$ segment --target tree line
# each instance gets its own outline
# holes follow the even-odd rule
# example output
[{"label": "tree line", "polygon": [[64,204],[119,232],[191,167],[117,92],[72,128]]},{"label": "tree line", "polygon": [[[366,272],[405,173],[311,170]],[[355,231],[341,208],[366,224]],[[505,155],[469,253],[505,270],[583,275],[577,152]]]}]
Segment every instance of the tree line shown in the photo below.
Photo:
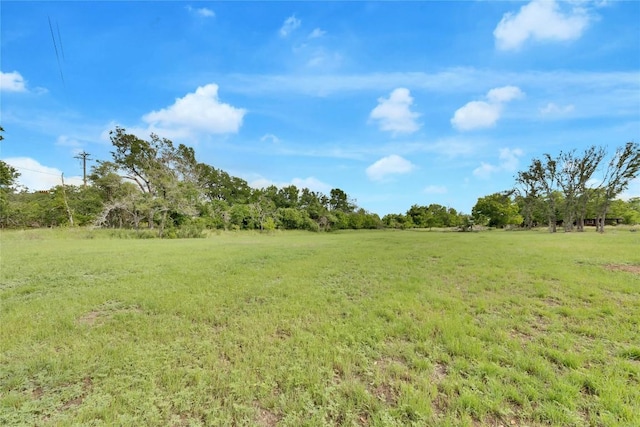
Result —
[{"label": "tree line", "polygon": [[47,191],[19,191],[16,185],[19,172],[4,162],[0,166],[1,179],[0,226],[6,228],[45,227],[72,225],[91,225],[103,227],[152,231],[158,237],[188,237],[201,235],[204,229],[256,230],[299,229],[314,231],[326,231],[340,229],[382,228],[383,224],[378,215],[360,208],[348,194],[339,188],[331,189],[328,195],[292,185],[279,188],[273,185],[262,189],[252,189],[246,181],[205,163],[198,162],[192,148],[152,134],[148,140],[127,133],[125,129],[118,127],[109,133],[113,149],[110,160],[98,161],[89,174],[89,186],[58,185]]},{"label": "tree line", "polygon": [[[640,172],[640,149],[637,143],[628,143],[617,149],[607,161],[605,148],[593,146],[581,153],[575,150],[564,152],[555,157],[547,154],[533,160],[528,168],[517,173],[513,189],[479,198],[470,215],[438,204],[423,206],[415,204],[403,214],[388,214],[382,218],[361,208],[342,189],[334,188],[327,194],[290,185],[279,188],[273,185],[259,189],[252,188],[246,181],[214,167],[197,161],[194,149],[153,134],[146,141],[118,127],[109,133],[113,149],[110,160],[99,161],[90,169],[89,185],[77,186],[60,184],[47,191],[30,192],[17,186],[19,171],[0,160],[0,228],[50,227],[74,225],[133,230],[158,237],[192,237],[202,235],[205,229],[252,230],[297,229],[315,231],[385,228],[455,228],[466,232],[478,225],[493,227],[511,226],[529,228],[545,224],[554,232],[560,223],[565,231],[583,230],[587,219],[596,220],[598,230],[603,231],[608,214],[627,223],[640,223],[640,197],[626,201],[616,199]],[[594,184],[594,177],[598,171],[601,180]]]},{"label": "tree line", "polygon": [[614,220],[630,224],[640,223],[640,198],[632,198],[625,202],[617,198],[640,173],[640,144],[629,142],[616,149],[607,161],[607,149],[593,145],[582,152],[576,150],[562,151],[556,156],[545,154],[540,158],[534,158],[528,168],[516,174],[514,188],[480,198],[472,210],[472,215],[475,221],[494,227],[502,227],[510,225],[521,226],[528,229],[545,223],[550,232],[556,232],[559,225],[567,232],[574,231],[584,231],[587,219],[598,231],[603,232],[608,215],[613,215]]}]

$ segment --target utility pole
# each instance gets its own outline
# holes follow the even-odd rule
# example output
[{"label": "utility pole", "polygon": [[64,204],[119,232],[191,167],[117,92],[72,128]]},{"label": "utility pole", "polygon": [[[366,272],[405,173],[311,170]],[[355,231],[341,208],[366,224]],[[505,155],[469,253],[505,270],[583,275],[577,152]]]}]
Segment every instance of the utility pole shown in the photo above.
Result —
[{"label": "utility pole", "polygon": [[85,152],[86,151],[83,151],[76,156],[73,158],[80,159],[83,161],[83,186],[86,187],[87,180],[86,179],[86,162],[89,158],[90,154]]}]

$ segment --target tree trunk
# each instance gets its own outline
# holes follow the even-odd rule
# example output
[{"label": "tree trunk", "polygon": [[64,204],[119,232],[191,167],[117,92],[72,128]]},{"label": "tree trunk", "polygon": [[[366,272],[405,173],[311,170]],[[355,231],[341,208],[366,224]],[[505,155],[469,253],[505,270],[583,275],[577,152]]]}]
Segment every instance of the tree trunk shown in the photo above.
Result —
[{"label": "tree trunk", "polygon": [[150,208],[148,212],[148,227],[149,229],[153,229],[154,227],[154,217],[155,213],[154,209]]},{"label": "tree trunk", "polygon": [[167,217],[167,210],[165,210],[162,212],[161,221],[159,227],[158,236],[162,238],[163,236],[165,226]]},{"label": "tree trunk", "polygon": [[601,212],[603,213],[599,214],[596,220],[596,230],[601,233],[604,233],[604,227],[606,215],[606,212]]},{"label": "tree trunk", "polygon": [[65,207],[67,213],[70,226],[72,227],[74,226],[74,222],[72,212],[70,209],[67,198],[66,193],[64,179],[63,173],[61,176],[62,183],[62,187],[63,199]]},{"label": "tree trunk", "polygon": [[606,217],[607,212],[608,212],[609,205],[607,202],[605,205],[597,216],[596,223],[596,230],[601,233],[604,233],[604,229]]}]

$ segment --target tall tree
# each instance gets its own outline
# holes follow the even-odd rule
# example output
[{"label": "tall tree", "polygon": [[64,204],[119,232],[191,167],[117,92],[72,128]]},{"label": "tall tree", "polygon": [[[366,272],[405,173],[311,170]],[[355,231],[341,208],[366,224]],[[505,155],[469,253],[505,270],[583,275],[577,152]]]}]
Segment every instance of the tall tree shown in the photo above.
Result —
[{"label": "tall tree", "polygon": [[[20,173],[13,167],[0,159],[0,227],[6,227],[9,221],[9,196],[16,190],[16,186]],[[4,130],[0,125],[0,142],[4,139],[2,133]]]},{"label": "tall tree", "polygon": [[557,181],[564,194],[563,217],[563,227],[565,231],[572,231],[575,218],[579,232],[584,230],[584,221],[589,194],[587,190],[587,184],[598,167],[605,154],[604,149],[599,147],[591,146],[582,155],[578,155],[575,150],[560,153],[557,162],[559,166],[557,170]]},{"label": "tall tree", "polygon": [[607,213],[613,200],[626,189],[631,181],[639,176],[640,168],[640,147],[639,143],[629,142],[622,147],[618,147],[609,162],[606,169],[602,183],[599,188],[603,191],[597,192],[600,196],[597,202],[597,210],[596,227],[599,232],[604,232],[604,227]]},{"label": "tall tree", "polygon": [[532,180],[536,182],[541,196],[545,203],[549,232],[556,232],[557,228],[557,208],[555,195],[557,180],[557,161],[548,154],[543,155],[544,160],[534,159],[527,172]]},{"label": "tall tree", "polygon": [[347,194],[342,190],[338,188],[335,188],[330,191],[329,207],[331,211],[339,211],[347,213],[350,213],[354,211],[356,207],[355,203],[349,199]]},{"label": "tall tree", "polygon": [[131,134],[127,134],[125,129],[117,127],[115,131],[110,132],[111,141],[115,149],[112,154],[114,164],[126,173],[125,177],[136,183],[141,191],[139,205],[144,206],[147,211],[147,219],[149,228],[153,228],[156,223],[156,215],[159,215],[158,221],[158,233],[162,236],[170,213],[174,212],[190,216],[195,215],[199,195],[197,191],[196,180],[197,176],[195,154],[193,149],[181,144],[176,148],[171,140],[152,134],[149,141],[143,140]]},{"label": "tall tree", "polygon": [[519,171],[516,180],[516,187],[514,190],[518,195],[517,199],[521,205],[521,213],[523,216],[525,228],[530,229],[533,227],[536,208],[540,205],[541,200],[540,195],[542,188],[532,167],[531,167],[526,171]]}]

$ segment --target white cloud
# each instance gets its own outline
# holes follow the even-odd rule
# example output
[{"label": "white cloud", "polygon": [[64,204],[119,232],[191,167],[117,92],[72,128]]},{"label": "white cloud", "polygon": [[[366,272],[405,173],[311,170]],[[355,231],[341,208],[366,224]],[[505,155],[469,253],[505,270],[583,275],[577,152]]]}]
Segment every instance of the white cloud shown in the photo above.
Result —
[{"label": "white cloud", "polygon": [[467,131],[475,129],[488,128],[495,126],[501,115],[504,104],[515,99],[522,98],[525,94],[517,86],[505,86],[492,89],[487,93],[486,97],[489,102],[481,101],[472,101],[457,110],[451,120],[451,124],[457,129],[461,131]]},{"label": "white cloud", "polygon": [[282,26],[279,31],[280,36],[284,38],[286,37],[295,30],[301,26],[301,20],[297,19],[294,14],[285,20]]},{"label": "white cloud", "polygon": [[[468,68],[449,68],[436,73],[412,72],[366,73],[362,74],[318,73],[299,73],[294,75],[240,74],[228,75],[225,80],[225,91],[251,96],[262,95],[299,94],[312,97],[324,97],[334,94],[356,94],[362,92],[385,93],[399,87],[409,87],[415,90],[458,96],[470,93],[477,93],[479,87],[493,88],[504,85],[505,81],[522,88],[526,87],[536,105],[542,105],[562,93],[576,106],[574,113],[579,113],[579,118],[605,117],[624,115],[636,119],[638,108],[638,71],[615,71],[611,72],[595,71],[572,71],[560,70],[542,71],[538,70],[504,71],[499,73],[486,69]],[[532,119],[538,119],[533,115],[528,115]]]},{"label": "white cloud", "polygon": [[322,48],[318,48],[311,52],[308,60],[305,65],[310,68],[315,68],[322,67],[326,69],[334,69],[340,66],[343,61],[342,55],[336,52],[330,52]]},{"label": "white cloud", "polygon": [[16,71],[6,73],[0,71],[0,91],[11,92],[27,92],[26,82],[20,73]]},{"label": "white cloud", "polygon": [[201,8],[197,9],[197,11],[198,14],[203,17],[214,17],[215,15],[214,11],[210,9],[206,8]]},{"label": "white cloud", "polygon": [[500,116],[501,110],[501,105],[491,104],[481,101],[471,101],[456,111],[453,118],[451,120],[452,125],[457,129],[462,131],[466,131],[475,129],[493,127],[496,123]]},{"label": "white cloud", "polygon": [[500,172],[514,172],[517,170],[519,163],[519,159],[524,153],[521,149],[517,148],[513,149],[505,148],[499,150],[499,165],[493,165],[482,161],[480,166],[473,170],[473,175],[479,178],[488,179],[492,174]]},{"label": "white cloud", "polygon": [[81,142],[74,138],[70,137],[66,135],[60,135],[57,139],[56,141],[56,145],[61,146],[76,148],[80,148],[83,144]]},{"label": "white cloud", "polygon": [[281,142],[281,141],[276,135],[272,134],[264,134],[260,139],[261,142],[270,142],[274,144],[277,144]]},{"label": "white cloud", "polygon": [[185,8],[189,11],[189,12],[194,13],[202,17],[208,18],[209,17],[215,17],[215,13],[214,11],[210,9],[205,7],[201,8],[194,8],[190,5]]},{"label": "white cloud", "polygon": [[319,38],[325,35],[326,33],[326,31],[320,29],[320,28],[316,28],[309,34],[308,38],[312,39],[313,38]]},{"label": "white cloud", "polygon": [[626,190],[622,193],[620,194],[619,198],[625,200],[632,198],[640,197],[640,177],[630,181],[629,185]]},{"label": "white cloud", "polygon": [[440,156],[451,158],[462,156],[468,156],[473,154],[481,147],[485,144],[485,141],[477,139],[473,139],[466,137],[462,138],[454,136],[437,140],[437,141],[419,146],[418,151],[424,151],[434,153]]},{"label": "white cloud", "polygon": [[194,93],[190,93],[181,98],[176,99],[174,104],[166,108],[146,114],[142,119],[150,125],[148,130],[167,137],[188,135],[192,132],[200,132],[216,134],[235,133],[239,130],[246,110],[220,102],[218,98],[218,84],[208,84],[197,88]]},{"label": "white cloud", "polygon": [[430,185],[423,190],[424,193],[429,194],[446,194],[448,190],[446,186]]},{"label": "white cloud", "polygon": [[499,169],[498,167],[484,162],[481,162],[481,166],[473,170],[473,175],[480,178],[484,179],[488,179],[491,175],[492,174],[500,170]]},{"label": "white cloud", "polygon": [[572,104],[561,106],[551,102],[546,105],[546,106],[539,109],[539,110],[542,115],[557,116],[565,115],[572,112],[576,108]]},{"label": "white cloud", "polygon": [[408,173],[415,169],[415,165],[400,156],[394,154],[380,159],[371,165],[366,170],[366,174],[371,180],[378,181],[382,180],[389,175],[402,174]]},{"label": "white cloud", "polygon": [[421,127],[416,121],[420,114],[411,111],[410,108],[413,104],[413,100],[408,89],[404,88],[395,88],[387,99],[382,97],[378,99],[378,105],[370,112],[370,119],[379,121],[380,129],[384,131],[390,131],[394,133],[411,133],[416,131]]},{"label": "white cloud", "polygon": [[[16,168],[20,174],[17,182],[32,191],[48,190],[62,183],[61,177],[62,173],[59,169],[42,165],[37,160],[27,157],[4,158],[6,163]],[[64,177],[65,185],[83,185],[83,179],[79,176]]]},{"label": "white cloud", "polygon": [[495,88],[490,90],[487,94],[487,98],[490,102],[495,103],[503,103],[507,102],[523,97],[524,93],[518,87],[514,86],[505,86],[503,87]]},{"label": "white cloud", "polygon": [[503,148],[499,150],[500,167],[503,171],[514,172],[518,169],[519,159],[524,153],[521,149],[517,148],[513,149]]},{"label": "white cloud", "polygon": [[498,49],[503,50],[517,50],[529,39],[544,41],[550,40],[567,41],[578,39],[589,25],[590,19],[584,8],[575,3],[569,12],[563,13],[555,0],[532,0],[531,2],[521,7],[517,14],[509,12],[504,15],[494,31],[494,35]]},{"label": "white cloud", "polygon": [[261,176],[258,176],[248,181],[249,186],[256,189],[266,188],[273,185],[279,188],[282,188],[291,185],[295,185],[300,190],[307,188],[312,191],[327,194],[329,193],[332,187],[328,184],[325,183],[314,177],[300,178],[294,178],[289,182],[276,182]]},{"label": "white cloud", "polygon": [[329,193],[332,187],[330,185],[323,182],[314,177],[303,178],[294,178],[291,182],[291,184],[299,188],[297,189],[307,188],[310,190],[327,194]]}]

